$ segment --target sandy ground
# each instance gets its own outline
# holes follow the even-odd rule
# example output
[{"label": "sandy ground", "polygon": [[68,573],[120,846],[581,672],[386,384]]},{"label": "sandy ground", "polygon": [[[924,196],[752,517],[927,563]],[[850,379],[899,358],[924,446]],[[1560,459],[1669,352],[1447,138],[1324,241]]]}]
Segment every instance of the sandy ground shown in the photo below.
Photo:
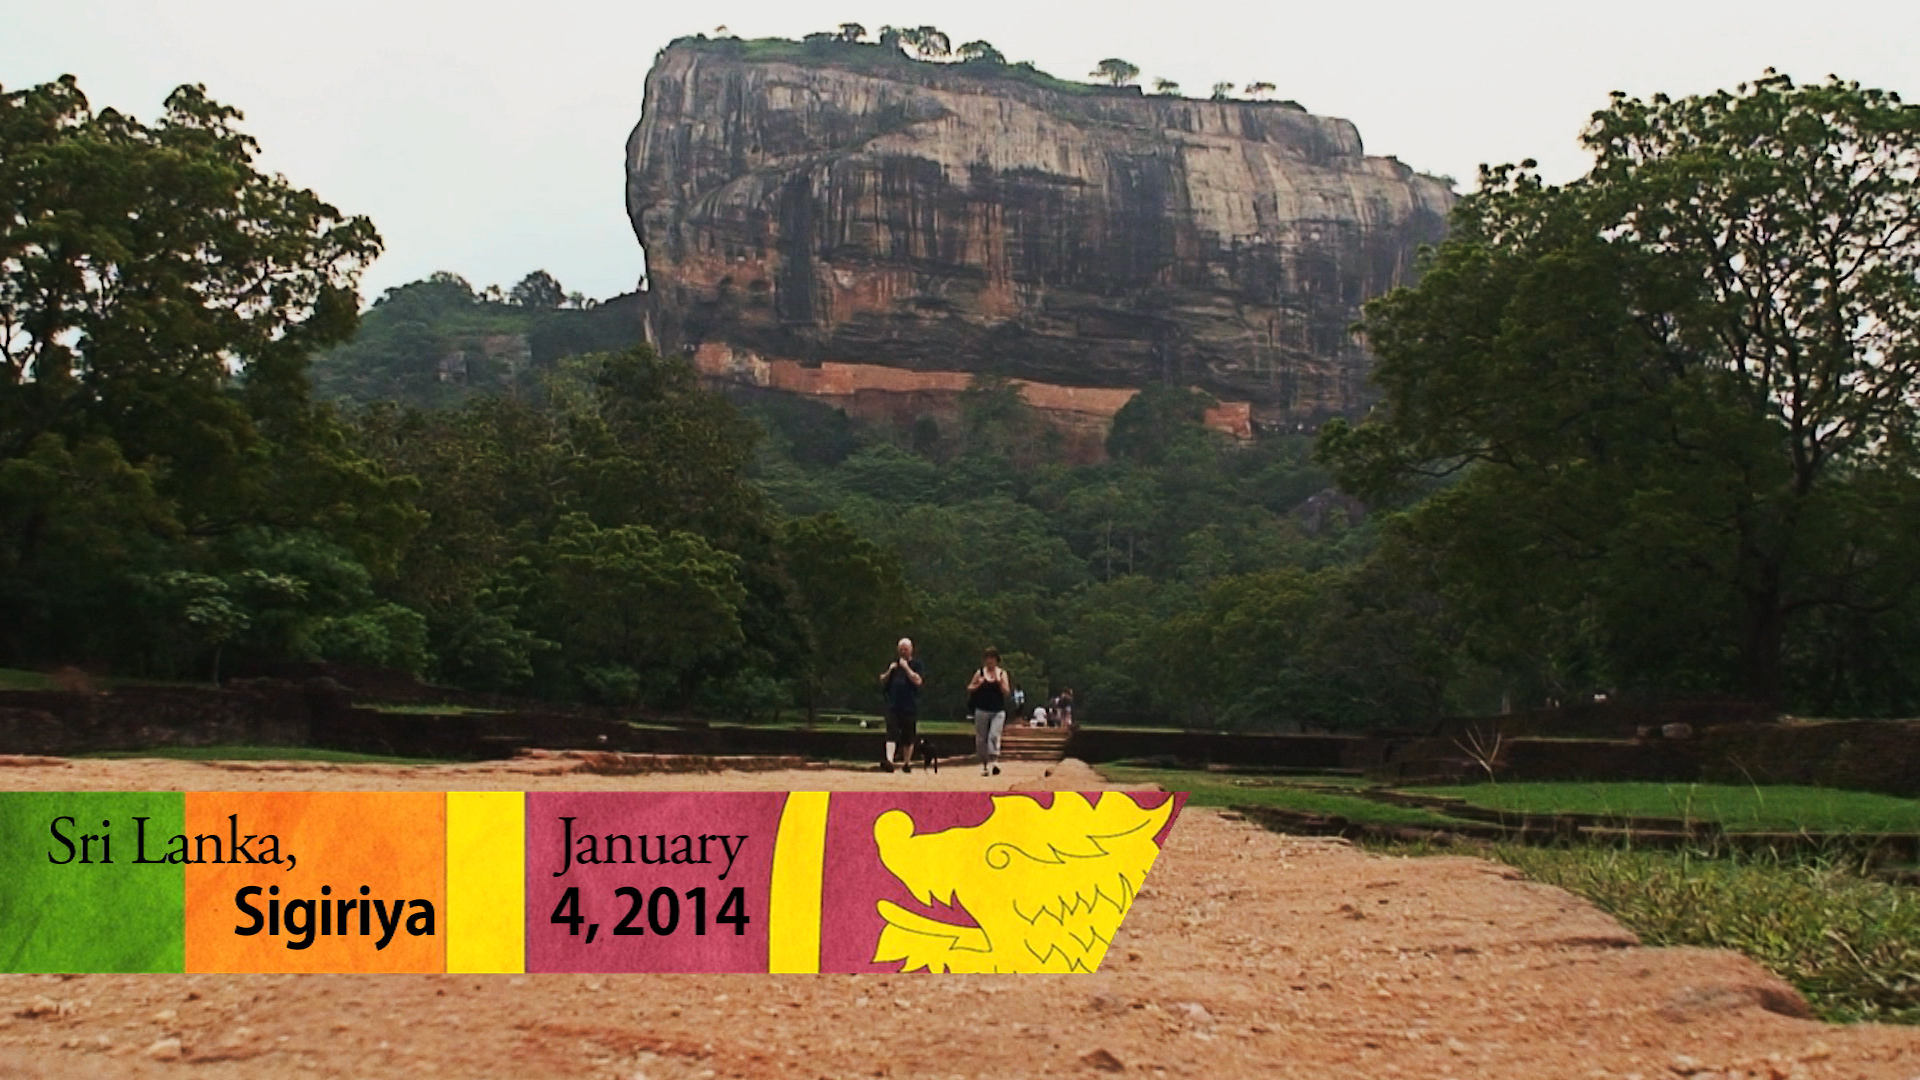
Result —
[{"label": "sandy ground", "polygon": [[[1616,923],[1575,897],[1479,859],[1372,857],[1339,842],[1280,837],[1216,811],[1187,811],[1096,976],[0,976],[0,1077],[547,1077],[638,1078],[1103,1075],[1242,1077],[1766,1077],[1866,1077],[1920,1080],[1920,1029],[1817,1024],[1787,985],[1731,952],[1644,948]],[[837,790],[1098,789],[1100,779],[1082,764],[1013,765],[992,781],[962,767],[931,776],[812,770],[611,777],[557,773],[555,762],[434,768],[293,766],[239,768],[151,760],[0,767],[0,789]]]}]

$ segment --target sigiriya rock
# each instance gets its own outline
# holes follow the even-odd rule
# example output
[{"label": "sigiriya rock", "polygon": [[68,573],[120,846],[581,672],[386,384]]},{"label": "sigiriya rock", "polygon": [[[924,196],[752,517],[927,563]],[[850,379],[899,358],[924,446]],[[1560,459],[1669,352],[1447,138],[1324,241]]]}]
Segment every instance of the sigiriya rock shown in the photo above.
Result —
[{"label": "sigiriya rock", "polygon": [[1219,401],[1208,422],[1227,431],[1305,426],[1365,408],[1370,354],[1352,330],[1364,301],[1412,279],[1418,247],[1442,240],[1453,195],[1447,184],[1387,157],[1367,156],[1352,122],[1312,115],[1289,102],[1200,100],[1057,82],[1022,66],[922,63],[878,45],[680,40],[662,51],[647,79],[642,117],[627,146],[627,210],[648,262],[647,338],[663,351],[688,355],[708,378],[803,393],[865,412],[903,411],[955,396],[979,372],[1016,379],[1029,403],[1071,426],[1098,427],[1149,381],[1196,387]]}]

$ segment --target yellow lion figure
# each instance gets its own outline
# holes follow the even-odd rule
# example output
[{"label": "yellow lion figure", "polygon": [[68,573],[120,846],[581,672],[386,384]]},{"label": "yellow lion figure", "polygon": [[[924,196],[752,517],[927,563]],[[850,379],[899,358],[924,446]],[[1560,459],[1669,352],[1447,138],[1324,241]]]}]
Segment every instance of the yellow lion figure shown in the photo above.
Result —
[{"label": "yellow lion figure", "polygon": [[989,819],[977,826],[917,835],[910,814],[892,809],[875,820],[874,834],[884,866],[922,903],[955,908],[956,922],[925,917],[884,899],[877,908],[886,923],[877,942],[874,963],[902,962],[900,970],[967,973],[1090,972],[1096,970],[1159,851],[1154,839],[1175,809],[1173,798],[1148,811],[1122,792],[1105,792],[1094,803],[1078,792],[1055,793],[1050,808],[1028,795],[997,796]]}]

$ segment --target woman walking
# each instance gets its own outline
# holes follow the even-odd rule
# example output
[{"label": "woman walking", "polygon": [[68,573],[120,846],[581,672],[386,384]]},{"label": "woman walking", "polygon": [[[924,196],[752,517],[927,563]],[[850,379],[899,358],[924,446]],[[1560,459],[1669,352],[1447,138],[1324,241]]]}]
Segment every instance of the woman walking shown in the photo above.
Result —
[{"label": "woman walking", "polygon": [[976,728],[976,749],[980,759],[983,776],[1000,774],[997,762],[1000,752],[1001,737],[1006,717],[1006,703],[1010,693],[1010,675],[1000,664],[1000,658],[996,648],[985,649],[983,666],[973,674],[968,687],[968,701]]}]

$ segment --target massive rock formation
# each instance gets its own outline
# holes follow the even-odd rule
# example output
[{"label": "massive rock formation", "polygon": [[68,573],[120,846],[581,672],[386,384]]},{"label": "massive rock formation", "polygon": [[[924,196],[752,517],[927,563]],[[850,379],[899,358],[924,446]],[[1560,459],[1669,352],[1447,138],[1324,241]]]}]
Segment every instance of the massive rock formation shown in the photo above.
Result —
[{"label": "massive rock formation", "polygon": [[1418,245],[1440,240],[1453,195],[1445,184],[1388,158],[1366,156],[1351,122],[1310,115],[1290,103],[1197,100],[1058,83],[1028,69],[915,62],[871,46],[686,40],[665,48],[647,79],[642,119],[628,143],[628,210],[650,270],[648,336],[660,349],[690,354],[708,375],[855,403],[885,396],[918,401],[964,387],[972,372],[1014,377],[1037,408],[1099,422],[1149,380],[1199,387],[1223,402],[1209,419],[1225,429],[1305,425],[1364,405],[1370,355],[1350,331],[1363,301],[1410,279]]}]

